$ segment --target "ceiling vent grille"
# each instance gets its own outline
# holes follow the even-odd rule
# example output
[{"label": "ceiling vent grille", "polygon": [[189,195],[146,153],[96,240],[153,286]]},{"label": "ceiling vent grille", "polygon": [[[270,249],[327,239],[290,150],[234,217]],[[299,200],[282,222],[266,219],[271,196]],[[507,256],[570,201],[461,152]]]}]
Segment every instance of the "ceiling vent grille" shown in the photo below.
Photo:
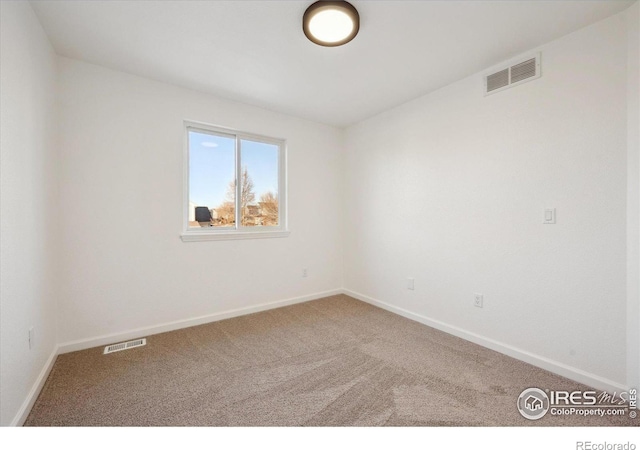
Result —
[{"label": "ceiling vent grille", "polygon": [[493,70],[484,76],[484,94],[488,95],[540,77],[541,75],[540,58],[540,54],[538,53],[524,59],[520,59],[515,62],[502,67],[498,70]]},{"label": "ceiling vent grille", "polygon": [[146,338],[141,338],[143,339],[138,339],[131,341],[120,343],[110,345],[105,347],[103,354],[107,354],[129,349],[137,347],[146,345]]}]

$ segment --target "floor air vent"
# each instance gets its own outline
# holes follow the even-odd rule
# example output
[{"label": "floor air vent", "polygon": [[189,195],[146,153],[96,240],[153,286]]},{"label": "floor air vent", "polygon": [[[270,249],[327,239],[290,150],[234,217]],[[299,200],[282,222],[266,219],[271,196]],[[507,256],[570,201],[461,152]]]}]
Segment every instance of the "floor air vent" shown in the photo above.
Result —
[{"label": "floor air vent", "polygon": [[130,349],[132,348],[146,345],[146,338],[141,338],[143,339],[138,339],[131,341],[120,343],[110,345],[105,347],[103,354],[107,354]]},{"label": "floor air vent", "polygon": [[497,70],[493,70],[484,76],[484,94],[488,95],[540,77],[541,76],[540,63],[540,54],[538,53],[527,58],[521,59]]}]

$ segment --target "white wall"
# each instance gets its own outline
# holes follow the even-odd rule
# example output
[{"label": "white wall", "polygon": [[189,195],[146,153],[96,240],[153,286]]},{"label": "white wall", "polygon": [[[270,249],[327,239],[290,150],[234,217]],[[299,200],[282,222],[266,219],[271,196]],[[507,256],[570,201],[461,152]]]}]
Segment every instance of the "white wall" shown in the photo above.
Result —
[{"label": "white wall", "polygon": [[[480,73],[347,129],[346,177],[345,287],[351,291],[487,341],[501,343],[536,361],[545,361],[618,384],[626,382],[626,319],[627,71],[627,41],[624,13],[542,46],[542,78],[484,98]],[[543,209],[549,207],[557,208],[557,225],[542,225]],[[473,293],[484,293],[484,309],[473,307]],[[415,292],[405,289],[405,277],[415,277]]]},{"label": "white wall", "polygon": [[[61,190],[61,257],[60,344],[65,344],[157,325],[338,289],[342,284],[340,193],[342,189],[341,173],[342,131],[337,129],[69,59],[59,59]],[[179,239],[182,225],[183,123],[187,119],[270,136],[286,138],[288,143],[289,189],[288,217],[291,234],[288,238],[184,243]],[[302,279],[302,268],[308,268],[309,277]]]},{"label": "white wall", "polygon": [[[1,2],[1,10],[1,312],[1,425],[16,423],[28,408],[58,343],[83,346],[97,338],[286,299],[302,298],[344,287],[349,290],[539,357],[614,382],[638,385],[638,195],[638,3],[626,12],[542,47],[543,78],[485,99],[478,74],[347,129],[345,144],[340,130],[68,59],[58,58],[58,108],[54,109],[56,58],[27,2]],[[290,237],[282,239],[183,243],[179,238],[182,215],[182,119],[195,120],[288,139]],[[541,225],[544,207],[558,207],[558,225]],[[472,308],[472,293],[485,294],[485,308]],[[36,327],[36,348],[28,350],[27,329]],[[405,290],[405,277],[416,278],[416,291]],[[301,278],[302,267],[309,268],[309,278]]]},{"label": "white wall", "polygon": [[628,378],[630,386],[640,386],[640,235],[640,83],[640,2],[636,3],[626,11],[628,52],[627,69],[627,167],[628,171],[627,186],[627,291],[628,302],[627,313],[628,346],[627,350]]},{"label": "white wall", "polygon": [[[21,416],[30,407],[24,402],[56,348],[56,294],[52,260],[56,237],[55,131],[54,127],[55,55],[39,23],[27,2],[2,2],[0,6],[0,79],[0,147],[1,151],[0,224],[0,301],[1,315],[0,424],[5,425],[19,422]],[[35,346],[29,351],[28,331],[33,325],[35,333]]]}]

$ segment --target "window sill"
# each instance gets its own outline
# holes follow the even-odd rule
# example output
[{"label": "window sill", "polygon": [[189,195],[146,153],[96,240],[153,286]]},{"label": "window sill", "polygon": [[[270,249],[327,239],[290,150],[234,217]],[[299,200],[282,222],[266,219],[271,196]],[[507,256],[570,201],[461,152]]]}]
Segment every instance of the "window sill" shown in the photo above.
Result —
[{"label": "window sill", "polygon": [[185,232],[180,235],[183,242],[208,241],[228,240],[249,239],[280,238],[288,237],[290,235],[290,231],[271,231],[249,232],[229,231],[231,232]]}]

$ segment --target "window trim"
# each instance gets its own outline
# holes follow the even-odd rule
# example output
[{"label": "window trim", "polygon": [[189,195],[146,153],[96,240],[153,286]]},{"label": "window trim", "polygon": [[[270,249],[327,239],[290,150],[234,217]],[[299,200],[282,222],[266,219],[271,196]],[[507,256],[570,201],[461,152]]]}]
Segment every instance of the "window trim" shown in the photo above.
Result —
[{"label": "window trim", "polygon": [[[287,214],[287,144],[285,139],[275,138],[195,121],[185,120],[183,124],[183,213],[181,238],[183,242],[267,238],[289,237]],[[236,221],[236,227],[215,227],[196,229],[189,229],[189,165],[190,161],[189,148],[189,130],[191,130],[218,135],[224,135],[235,138],[236,178],[236,199],[240,198],[242,169],[241,164],[241,140],[250,140],[278,146],[278,226],[260,227],[247,227],[241,225],[240,217],[241,213],[240,208],[235,207]]]}]

